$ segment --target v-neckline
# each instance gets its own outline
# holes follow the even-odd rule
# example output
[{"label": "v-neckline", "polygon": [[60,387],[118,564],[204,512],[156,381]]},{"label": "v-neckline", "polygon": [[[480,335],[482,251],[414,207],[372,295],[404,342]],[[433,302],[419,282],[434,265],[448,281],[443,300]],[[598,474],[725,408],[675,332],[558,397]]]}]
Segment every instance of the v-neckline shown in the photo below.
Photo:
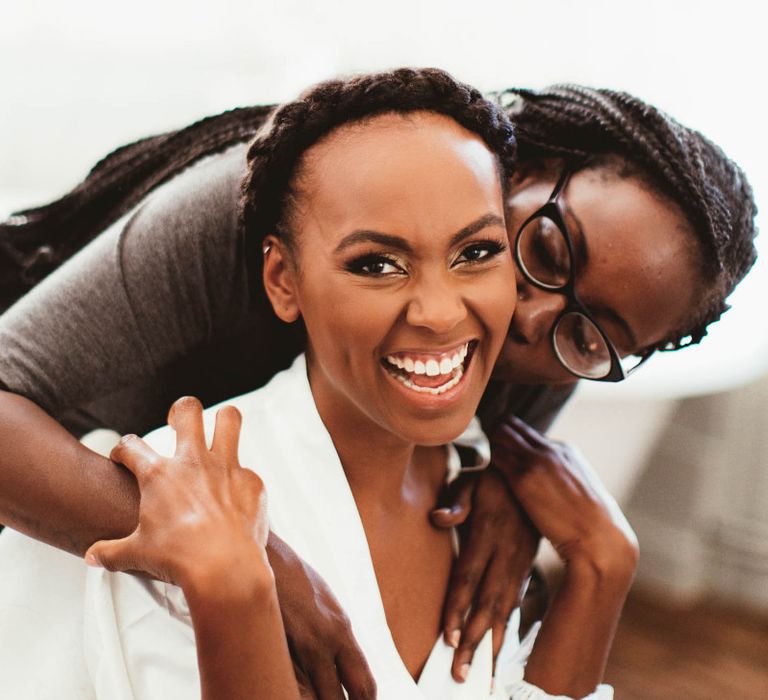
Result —
[{"label": "v-neckline", "polygon": [[[342,575],[332,576],[343,590],[334,590],[352,623],[355,636],[361,643],[371,666],[380,669],[375,673],[382,697],[396,697],[400,700],[447,700],[442,691],[450,688],[450,700],[476,700],[477,676],[485,674],[488,684],[491,678],[490,638],[484,639],[477,651],[467,682],[460,684],[453,682],[450,676],[450,660],[445,664],[444,657],[452,658],[453,650],[438,635],[417,681],[413,678],[400,654],[389,626],[368,540],[357,504],[331,437],[320,416],[313,398],[306,371],[306,365],[300,356],[289,372],[299,371],[304,379],[301,391],[291,399],[293,425],[300,425],[303,439],[296,441],[306,449],[305,458],[300,460],[305,470],[310,464],[317,468],[323,465],[323,475],[311,482],[315,503],[332,503],[333,507],[319,514],[337,535],[332,552]],[[449,481],[460,470],[460,459],[454,446],[449,444],[446,457],[448,471],[446,477]],[[488,664],[483,662],[484,649],[487,645]],[[446,666],[444,672],[440,669],[441,663]],[[292,444],[293,452],[298,445]]]}]

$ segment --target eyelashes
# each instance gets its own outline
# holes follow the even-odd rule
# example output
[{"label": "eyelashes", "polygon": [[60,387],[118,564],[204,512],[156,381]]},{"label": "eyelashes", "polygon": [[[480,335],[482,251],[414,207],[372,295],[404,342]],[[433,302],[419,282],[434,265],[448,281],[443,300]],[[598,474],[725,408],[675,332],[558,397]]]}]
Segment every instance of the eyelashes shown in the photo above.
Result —
[{"label": "eyelashes", "polygon": [[482,262],[495,257],[507,249],[507,244],[491,240],[474,242],[463,249],[458,258],[464,258],[463,262],[471,264]]},{"label": "eyelashes", "polygon": [[[408,265],[406,260],[398,256],[387,253],[366,253],[366,254],[355,257],[345,263],[343,267],[347,272],[366,277],[388,277],[408,274]],[[507,250],[507,244],[496,240],[485,240],[481,241],[474,241],[463,248],[451,263],[451,268],[465,268],[483,264],[489,262],[500,254]]]},{"label": "eyelashes", "polygon": [[344,264],[344,268],[349,272],[360,275],[377,277],[396,274],[406,274],[404,263],[395,257],[379,253],[371,253],[353,259]]}]

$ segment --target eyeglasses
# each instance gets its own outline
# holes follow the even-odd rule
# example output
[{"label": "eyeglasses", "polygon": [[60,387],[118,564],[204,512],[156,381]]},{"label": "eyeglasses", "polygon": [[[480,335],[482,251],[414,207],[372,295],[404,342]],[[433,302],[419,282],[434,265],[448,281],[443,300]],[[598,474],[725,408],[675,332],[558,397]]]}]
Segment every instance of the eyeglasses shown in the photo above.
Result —
[{"label": "eyeglasses", "polygon": [[603,329],[578,298],[575,291],[575,266],[574,245],[563,215],[559,199],[574,170],[568,166],[561,175],[551,195],[545,204],[524,221],[517,234],[515,242],[515,254],[517,263],[526,279],[540,289],[565,295],[567,304],[552,326],[551,339],[555,355],[561,364],[575,376],[593,380],[616,382],[623,380],[653,354],[653,348],[641,354],[622,358]]}]

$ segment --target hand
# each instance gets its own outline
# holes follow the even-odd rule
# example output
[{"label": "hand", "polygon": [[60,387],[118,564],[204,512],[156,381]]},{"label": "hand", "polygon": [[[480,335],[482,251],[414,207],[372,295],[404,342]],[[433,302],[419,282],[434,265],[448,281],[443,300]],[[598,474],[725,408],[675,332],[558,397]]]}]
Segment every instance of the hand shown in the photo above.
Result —
[{"label": "hand", "polygon": [[373,700],[376,696],[376,685],[365,658],[352,633],[349,620],[335,597],[323,579],[274,534],[270,532],[267,551],[274,574],[284,625],[293,657],[302,694],[304,698],[343,699],[341,685],[345,688],[350,700]]},{"label": "hand", "polygon": [[548,439],[516,417],[510,417],[490,436],[495,466],[502,472],[512,492],[543,536],[549,539],[567,566],[584,563],[595,574],[630,583],[637,563],[637,540],[627,520],[587,463],[568,445]]},{"label": "hand", "polygon": [[[140,438],[134,435],[125,436],[112,451],[111,459],[125,466],[136,476],[141,494],[138,526],[132,534],[123,539],[97,542],[88,549],[86,560],[112,570],[144,572],[154,578],[184,587],[206,583],[207,590],[214,590],[219,582],[251,584],[253,580],[247,573],[271,575],[264,551],[268,531],[265,494],[261,480],[254,472],[242,468],[238,461],[238,446],[241,418],[235,407],[224,407],[218,412],[211,449],[207,449],[202,418],[202,407],[197,399],[186,397],[174,402],[167,421],[176,431],[176,451],[173,457],[161,457]],[[232,566],[238,566],[241,576],[231,576]]]},{"label": "hand", "polygon": [[493,654],[495,659],[501,647],[508,620],[513,610],[520,605],[521,598],[539,542],[539,535],[508,491],[502,477],[492,467],[481,473],[462,475],[450,485],[446,502],[451,505],[432,511],[432,522],[439,527],[455,526],[467,520],[462,533],[462,545],[459,557],[453,568],[443,615],[443,629],[446,643],[456,648],[452,668],[454,680],[462,681],[466,676],[476,648],[489,629],[493,629]]}]

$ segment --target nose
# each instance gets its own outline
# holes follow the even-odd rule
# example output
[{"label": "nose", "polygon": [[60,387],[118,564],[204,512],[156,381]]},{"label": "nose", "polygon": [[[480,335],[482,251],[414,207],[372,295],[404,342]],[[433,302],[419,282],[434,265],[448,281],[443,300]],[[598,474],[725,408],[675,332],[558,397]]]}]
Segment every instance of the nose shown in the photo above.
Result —
[{"label": "nose", "polygon": [[562,294],[544,290],[533,285],[523,278],[518,280],[518,301],[510,328],[510,334],[514,340],[531,345],[537,344],[548,336],[557,317],[565,309],[566,297]]},{"label": "nose", "polygon": [[447,280],[433,277],[421,281],[415,289],[407,308],[406,317],[409,324],[429,330],[437,334],[444,334],[450,332],[467,317],[467,309],[458,285]]}]

